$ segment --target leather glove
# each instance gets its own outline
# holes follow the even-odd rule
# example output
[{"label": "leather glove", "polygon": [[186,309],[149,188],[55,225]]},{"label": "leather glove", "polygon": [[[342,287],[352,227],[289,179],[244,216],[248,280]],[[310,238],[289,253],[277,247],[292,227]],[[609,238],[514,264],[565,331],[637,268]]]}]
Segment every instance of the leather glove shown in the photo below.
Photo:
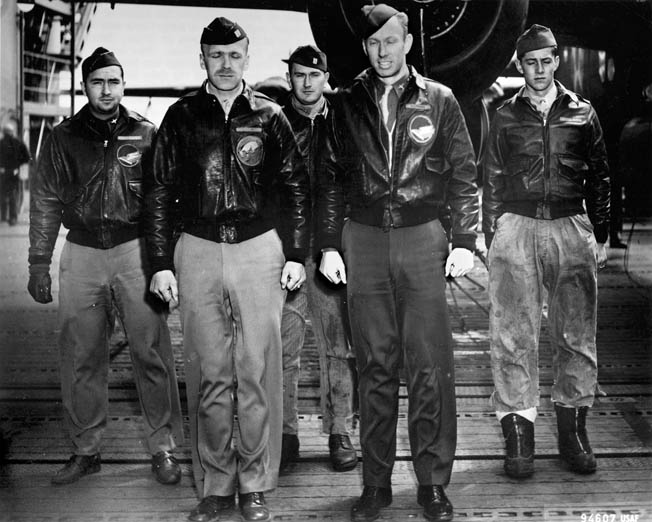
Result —
[{"label": "leather glove", "polygon": [[30,294],[36,302],[46,304],[53,301],[51,293],[51,278],[49,272],[49,265],[39,264],[30,265],[29,270],[30,275],[28,285],[28,290]]}]

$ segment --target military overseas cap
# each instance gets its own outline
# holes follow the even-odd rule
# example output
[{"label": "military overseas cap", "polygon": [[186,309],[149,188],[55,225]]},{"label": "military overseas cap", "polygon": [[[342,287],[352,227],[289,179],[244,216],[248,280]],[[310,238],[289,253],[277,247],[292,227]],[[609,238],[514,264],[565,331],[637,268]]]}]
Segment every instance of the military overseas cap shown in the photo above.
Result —
[{"label": "military overseas cap", "polygon": [[247,34],[241,26],[235,22],[223,17],[217,17],[203,30],[200,41],[201,44],[216,45],[228,45],[246,38]]},{"label": "military overseas cap", "polygon": [[545,26],[534,24],[529,28],[517,39],[516,46],[517,58],[520,58],[528,52],[548,47],[557,47],[557,43],[551,30]]},{"label": "military overseas cap", "polygon": [[361,8],[363,18],[362,21],[360,31],[360,37],[365,40],[377,31],[391,18],[399,13],[399,11],[390,6],[380,3],[382,4],[370,5],[366,5]]},{"label": "military overseas cap", "polygon": [[119,66],[122,70],[122,66],[114,54],[114,53],[103,47],[97,47],[95,51],[82,62],[82,78],[85,82],[90,73],[95,70],[105,67],[112,66]]},{"label": "military overseas cap", "polygon": [[291,53],[288,59],[283,59],[282,61],[288,64],[294,63],[308,67],[318,69],[324,72],[328,71],[326,55],[316,47],[311,45],[306,45],[304,46],[300,46]]}]

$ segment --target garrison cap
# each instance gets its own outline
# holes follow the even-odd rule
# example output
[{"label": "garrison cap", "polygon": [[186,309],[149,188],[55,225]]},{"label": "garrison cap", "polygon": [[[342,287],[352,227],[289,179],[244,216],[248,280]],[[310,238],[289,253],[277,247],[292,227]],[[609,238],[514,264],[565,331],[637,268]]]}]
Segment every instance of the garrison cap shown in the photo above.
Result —
[{"label": "garrison cap", "polygon": [[288,59],[283,59],[282,61],[288,64],[294,63],[308,67],[318,69],[324,72],[328,71],[326,55],[316,47],[311,45],[306,45],[304,46],[300,46],[291,53]]},{"label": "garrison cap", "polygon": [[203,30],[200,41],[201,44],[216,45],[226,45],[234,43],[247,37],[246,33],[240,25],[224,17],[217,17]]},{"label": "garrison cap", "polygon": [[391,18],[399,13],[399,11],[390,6],[380,3],[382,4],[370,5],[366,5],[361,8],[362,14],[362,20],[359,35],[364,41],[378,30]]},{"label": "garrison cap", "polygon": [[89,74],[93,71],[104,67],[113,66],[119,66],[122,71],[122,66],[114,54],[114,53],[103,47],[97,47],[94,52],[82,62],[82,80],[85,82]]},{"label": "garrison cap", "polygon": [[519,59],[528,52],[548,47],[557,47],[557,43],[551,30],[544,26],[538,24],[534,24],[529,28],[517,39],[516,46],[517,58]]}]

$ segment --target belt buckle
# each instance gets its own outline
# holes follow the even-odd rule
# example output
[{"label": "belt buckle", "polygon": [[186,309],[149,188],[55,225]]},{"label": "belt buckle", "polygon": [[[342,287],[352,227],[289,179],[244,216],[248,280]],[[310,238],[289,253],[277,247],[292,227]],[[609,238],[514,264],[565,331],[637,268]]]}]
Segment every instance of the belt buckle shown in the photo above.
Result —
[{"label": "belt buckle", "polygon": [[549,220],[552,219],[551,214],[550,205],[546,202],[537,202],[536,218],[539,219]]},{"label": "belt buckle", "polygon": [[218,236],[220,242],[229,243],[236,243],[237,235],[236,231],[235,226],[231,225],[220,224],[218,227]]}]

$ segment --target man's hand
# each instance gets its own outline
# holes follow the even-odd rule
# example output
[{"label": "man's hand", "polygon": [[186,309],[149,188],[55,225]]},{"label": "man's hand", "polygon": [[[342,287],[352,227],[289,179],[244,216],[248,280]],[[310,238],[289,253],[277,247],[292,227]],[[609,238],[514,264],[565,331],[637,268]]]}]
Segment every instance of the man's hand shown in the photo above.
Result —
[{"label": "man's hand", "polygon": [[446,277],[450,276],[455,278],[465,276],[473,267],[474,262],[473,257],[473,253],[469,250],[465,248],[454,248],[448,256],[445,267],[445,275]]},{"label": "man's hand", "polygon": [[329,281],[335,284],[340,284],[338,283],[346,284],[347,282],[345,265],[339,253],[336,249],[324,249],[322,252],[322,256],[319,270]]},{"label": "man's hand", "polygon": [[607,253],[605,243],[597,243],[597,265],[599,270],[605,267],[607,263]]},{"label": "man's hand", "polygon": [[281,278],[281,287],[290,291],[298,290],[305,281],[306,279],[305,267],[300,263],[291,261],[287,261],[283,268]]},{"label": "man's hand", "polygon": [[170,311],[178,306],[178,287],[176,279],[173,272],[170,270],[162,270],[154,274],[151,280],[149,288],[150,292],[169,304]]},{"label": "man's hand", "polygon": [[39,303],[46,304],[52,302],[53,299],[51,293],[51,278],[49,272],[49,265],[31,265],[29,268],[30,275],[28,285],[28,291],[34,300]]}]

